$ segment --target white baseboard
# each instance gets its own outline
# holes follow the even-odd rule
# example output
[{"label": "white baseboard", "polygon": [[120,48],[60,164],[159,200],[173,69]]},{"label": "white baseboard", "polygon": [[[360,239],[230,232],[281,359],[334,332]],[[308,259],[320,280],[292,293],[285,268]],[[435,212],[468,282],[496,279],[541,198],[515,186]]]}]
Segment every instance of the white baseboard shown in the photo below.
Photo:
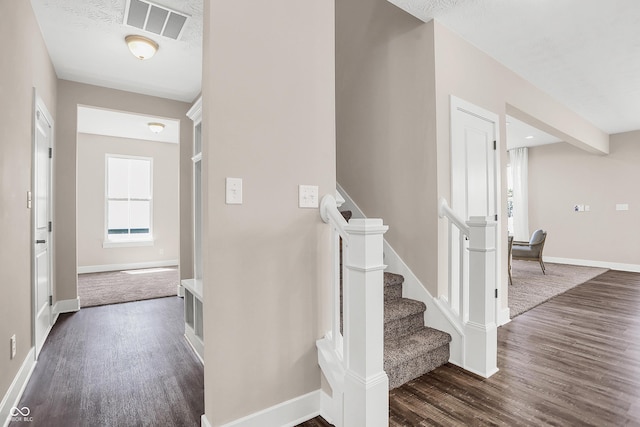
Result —
[{"label": "white baseboard", "polygon": [[506,324],[510,322],[511,321],[510,316],[510,308],[508,307],[500,310],[499,311],[497,322],[497,326],[501,326]]},{"label": "white baseboard", "polygon": [[179,261],[176,259],[172,260],[156,261],[135,263],[102,265],[84,266],[78,266],[77,270],[78,274],[93,273],[99,272],[116,271],[163,267],[170,267],[178,265]]},{"label": "white baseboard", "polygon": [[201,427],[212,427],[208,420],[205,413],[201,417]]},{"label": "white baseboard", "polygon": [[78,297],[74,299],[62,300],[58,300],[55,304],[53,310],[55,316],[61,313],[76,312],[80,310],[80,301]]},{"label": "white baseboard", "polygon": [[577,259],[564,258],[556,257],[548,257],[544,256],[544,262],[573,265],[582,266],[596,267],[601,268],[607,268],[613,270],[625,271],[630,272],[640,272],[640,265],[636,264],[631,264],[610,262],[589,260]]},{"label": "white baseboard", "polygon": [[[307,394],[287,401],[223,425],[222,427],[255,427],[276,426],[289,427],[294,426],[320,415],[320,410],[321,390],[317,390]],[[207,427],[211,426],[205,415],[202,416],[201,425]]]},{"label": "white baseboard", "polygon": [[34,369],[36,364],[33,346],[28,353],[22,365],[5,395],[0,403],[0,420],[2,420],[2,426],[6,427],[9,423],[11,419],[11,409],[17,406],[21,397]]}]

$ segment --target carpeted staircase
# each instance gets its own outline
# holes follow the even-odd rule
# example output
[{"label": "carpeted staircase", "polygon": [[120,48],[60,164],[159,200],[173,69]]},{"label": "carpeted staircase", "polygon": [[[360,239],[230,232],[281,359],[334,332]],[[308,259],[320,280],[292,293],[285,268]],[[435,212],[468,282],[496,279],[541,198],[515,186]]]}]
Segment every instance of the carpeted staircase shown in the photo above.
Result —
[{"label": "carpeted staircase", "polygon": [[449,343],[452,337],[447,333],[424,326],[425,303],[402,297],[402,284],[404,280],[403,276],[384,272],[384,368],[389,378],[389,388],[393,389],[434,369],[448,362],[449,356]]},{"label": "carpeted staircase", "polygon": [[[402,297],[403,276],[396,274],[384,272],[384,369],[388,376],[390,389],[398,387],[448,362],[449,356],[449,343],[452,337],[447,333],[424,326],[425,303]],[[351,218],[351,211],[345,211],[341,213],[347,221]]]}]

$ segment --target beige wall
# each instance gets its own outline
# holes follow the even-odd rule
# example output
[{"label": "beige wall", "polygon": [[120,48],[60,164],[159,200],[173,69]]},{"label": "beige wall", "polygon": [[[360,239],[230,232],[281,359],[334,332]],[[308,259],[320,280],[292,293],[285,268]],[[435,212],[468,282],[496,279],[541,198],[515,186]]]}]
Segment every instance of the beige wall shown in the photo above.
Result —
[{"label": "beige wall", "polygon": [[[0,247],[0,310],[0,401],[5,394],[32,346],[31,253],[31,210],[26,208],[26,192],[32,189],[32,148],[33,90],[34,86],[51,114],[56,120],[56,75],[51,63],[35,17],[28,1],[1,1],[0,14],[4,20],[0,28],[0,52],[1,56],[0,77],[0,233],[2,237]],[[17,339],[17,355],[12,361],[9,357],[9,339],[14,333]]]},{"label": "beige wall", "polygon": [[[178,260],[180,231],[179,216],[179,144],[173,144],[80,133],[77,138],[78,144],[78,267]],[[105,154],[115,154],[145,157],[151,158],[153,163],[153,206],[152,225],[154,241],[154,246],[103,248],[105,225]]]},{"label": "beige wall", "polygon": [[[508,158],[506,150],[506,127],[505,114],[508,113],[584,149],[600,153],[609,151],[609,136],[495,60],[462,39],[439,23],[435,21],[436,103],[437,107],[438,195],[450,200],[450,170],[445,165],[450,165],[450,94],[455,96],[499,115],[499,127],[500,137],[498,153],[501,171],[505,171]],[[502,274],[501,281],[502,295],[507,295],[506,259],[507,253],[506,237],[498,240]],[[446,286],[446,261],[441,255],[438,279],[439,290],[444,290]],[[446,248],[447,230],[445,223],[441,220],[439,230],[439,253],[443,254]],[[506,174],[501,172],[501,205],[499,212],[506,212]],[[506,215],[502,215],[500,230],[502,237],[507,235]],[[503,309],[508,302],[503,298]]]},{"label": "beige wall", "polygon": [[[335,193],[334,59],[334,2],[330,0],[303,2],[296,0],[275,0],[267,2],[240,2],[233,0],[212,0],[205,3],[204,24],[203,121],[204,143],[203,154],[205,205],[204,277],[205,401],[206,416],[213,427],[319,389],[320,378],[315,342],[323,333],[320,299],[330,275],[328,227],[321,221],[318,209],[301,209],[297,207],[298,184],[319,185],[320,195]],[[224,177],[243,178],[244,201],[242,205],[225,205]]]},{"label": "beige wall", "polygon": [[[564,143],[529,148],[529,219],[530,229],[542,228],[548,231],[544,252],[544,256],[634,265],[636,269],[640,268],[640,229],[637,224],[640,207],[640,193],[637,186],[640,181],[640,130],[611,136],[609,156],[598,156],[590,154]],[[590,212],[574,212],[572,207],[577,204],[590,205]],[[629,211],[615,211],[615,205],[624,203],[629,204]]]},{"label": "beige wall", "polygon": [[432,23],[425,24],[384,0],[351,0],[336,3],[336,78],[337,164],[338,182],[368,217],[381,217],[390,228],[384,237],[429,289],[435,288],[437,268],[437,233],[435,115],[435,73]]},{"label": "beige wall", "polygon": [[[185,115],[191,104],[95,86],[60,80],[58,86],[56,149],[56,187],[55,230],[57,234],[55,258],[56,272],[56,300],[75,299],[77,295],[77,235],[76,224],[78,219],[76,198],[77,182],[77,105],[83,105],[177,119],[181,119],[180,130],[181,152],[180,156],[181,170],[180,182],[182,212],[186,211],[191,202],[191,177],[192,123]],[[181,217],[181,268],[192,268],[192,259],[190,250],[191,216],[187,218]],[[182,242],[184,238],[187,243]]]}]

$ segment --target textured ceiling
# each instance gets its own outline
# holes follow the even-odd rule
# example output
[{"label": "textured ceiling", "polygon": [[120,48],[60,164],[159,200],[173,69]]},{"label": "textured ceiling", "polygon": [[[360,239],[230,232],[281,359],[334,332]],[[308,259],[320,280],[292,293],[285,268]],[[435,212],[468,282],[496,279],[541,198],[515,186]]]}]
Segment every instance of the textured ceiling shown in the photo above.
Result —
[{"label": "textured ceiling", "polygon": [[468,41],[558,100],[607,133],[614,133],[640,129],[640,0],[390,0],[393,3],[425,21],[435,19]]},{"label": "textured ceiling", "polygon": [[[426,22],[434,18],[606,132],[611,133],[640,129],[640,0],[389,0]],[[156,56],[146,61],[139,61],[130,54],[124,42],[125,35],[136,32],[122,24],[126,0],[31,0],[47,44],[53,63],[60,78],[191,102],[196,98],[201,89],[202,0],[158,0],[159,4],[191,15],[180,41],[152,36],[161,46]]]},{"label": "textured ceiling", "polygon": [[[126,0],[31,0],[51,58],[59,78],[188,102],[194,101],[201,89],[203,9],[203,0],[162,0],[153,2],[190,15],[180,39],[174,40],[123,25]],[[130,53],[123,39],[129,34],[142,34],[156,41],[161,46],[155,56],[147,61],[139,61]]]}]

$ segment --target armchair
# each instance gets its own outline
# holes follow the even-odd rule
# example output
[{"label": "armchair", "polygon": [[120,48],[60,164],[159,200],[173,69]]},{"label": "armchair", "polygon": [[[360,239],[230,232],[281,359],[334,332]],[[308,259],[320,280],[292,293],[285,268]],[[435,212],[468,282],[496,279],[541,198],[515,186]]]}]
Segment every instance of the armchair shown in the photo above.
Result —
[{"label": "armchair", "polygon": [[517,260],[538,261],[541,267],[543,274],[547,274],[545,272],[546,268],[543,261],[542,255],[547,233],[539,228],[532,235],[529,242],[517,241],[513,241],[512,254],[512,259]]}]

